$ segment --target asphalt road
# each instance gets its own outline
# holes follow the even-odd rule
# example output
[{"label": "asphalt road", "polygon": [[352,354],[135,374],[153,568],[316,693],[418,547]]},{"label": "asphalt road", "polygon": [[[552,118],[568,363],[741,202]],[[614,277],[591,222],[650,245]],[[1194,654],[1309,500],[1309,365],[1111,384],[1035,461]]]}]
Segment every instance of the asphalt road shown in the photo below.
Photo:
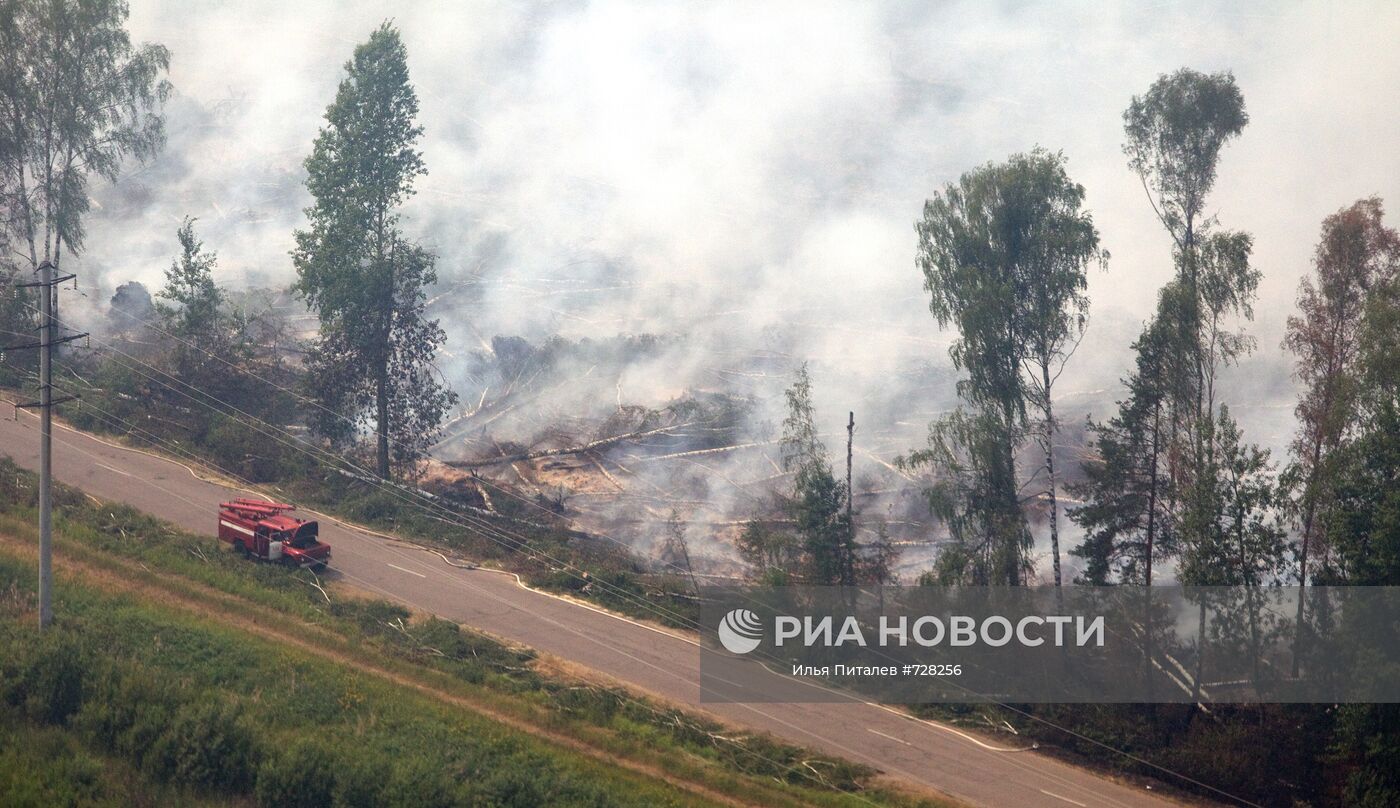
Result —
[{"label": "asphalt road", "polygon": [[[698,647],[688,638],[520,586],[514,577],[497,572],[456,568],[433,555],[321,517],[321,536],[333,546],[332,566],[350,583],[415,608],[512,640],[602,673],[638,689],[752,729],[873,766],[895,778],[928,787],[973,804],[993,806],[1161,806],[1174,804],[1143,788],[1115,782],[1026,749],[1014,739],[977,737],[937,723],[915,720],[895,710],[859,702],[812,704],[700,704]],[[218,502],[243,493],[199,478],[181,464],[103,442],[83,433],[61,428],[55,430],[54,465],[56,478],[104,499],[123,502],[190,530],[214,535]],[[0,451],[31,470],[38,467],[38,419],[23,411],[16,421],[0,419]]]}]

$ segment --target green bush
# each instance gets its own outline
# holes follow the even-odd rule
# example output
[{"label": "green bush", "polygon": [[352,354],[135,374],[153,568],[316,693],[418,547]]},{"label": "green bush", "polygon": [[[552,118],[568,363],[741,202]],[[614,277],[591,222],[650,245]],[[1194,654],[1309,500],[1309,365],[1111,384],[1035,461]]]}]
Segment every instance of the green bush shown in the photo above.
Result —
[{"label": "green bush", "polygon": [[243,723],[240,709],[227,704],[205,702],[187,705],[179,710],[167,730],[158,737],[144,760],[145,770],[159,779],[213,791],[237,792],[246,789],[256,767],[256,748],[251,733]]},{"label": "green bush", "polygon": [[285,455],[291,450],[284,448],[282,444],[251,429],[247,425],[222,415],[214,415],[211,419],[207,429],[200,439],[205,454],[218,466],[255,483],[275,482],[288,474]]},{"label": "green bush", "polygon": [[541,776],[547,767],[546,762],[524,755],[516,755],[498,762],[487,777],[477,786],[476,793],[477,798],[486,804],[506,808],[527,808],[553,803],[547,785],[558,780],[557,772],[550,776]]},{"label": "green bush", "polygon": [[90,660],[78,644],[65,636],[51,633],[42,637],[32,652],[21,660],[22,669],[16,672],[6,696],[10,703],[22,708],[27,716],[33,720],[49,724],[60,724],[79,711],[83,703],[85,673],[90,667]]},{"label": "green bush", "polygon": [[132,757],[137,764],[171,723],[174,709],[168,701],[169,693],[149,670],[134,664],[123,670],[111,664],[102,664],[89,676],[88,691],[81,710],[74,716],[72,723],[85,737],[106,751]]},{"label": "green bush", "polygon": [[408,758],[396,765],[385,787],[382,804],[388,808],[421,808],[426,805],[444,808],[466,803],[460,797],[442,770],[422,760]]},{"label": "green bush", "polygon": [[1396,805],[1400,797],[1400,706],[1392,704],[1355,704],[1342,706],[1337,717],[1337,739],[1333,753],[1342,759],[1355,760],[1359,763],[1347,777],[1345,792],[1347,803],[1365,808]]},{"label": "green bush", "polygon": [[258,771],[255,792],[258,804],[270,808],[323,808],[332,804],[337,765],[329,753],[317,743],[303,739],[292,743],[285,748],[268,756]]},{"label": "green bush", "polygon": [[410,497],[394,489],[374,489],[366,492],[345,504],[347,511],[351,518],[358,521],[374,523],[392,523],[397,518],[403,515],[404,503]]},{"label": "green bush", "polygon": [[337,808],[374,808],[384,803],[384,789],[391,773],[390,767],[379,758],[355,755],[339,761],[335,773],[332,804]]},{"label": "green bush", "polygon": [[72,739],[52,729],[18,729],[11,730],[0,729],[0,804],[12,808],[47,808],[51,806],[120,806],[122,802],[104,793],[110,784],[104,782],[105,768],[102,761],[81,749]]}]

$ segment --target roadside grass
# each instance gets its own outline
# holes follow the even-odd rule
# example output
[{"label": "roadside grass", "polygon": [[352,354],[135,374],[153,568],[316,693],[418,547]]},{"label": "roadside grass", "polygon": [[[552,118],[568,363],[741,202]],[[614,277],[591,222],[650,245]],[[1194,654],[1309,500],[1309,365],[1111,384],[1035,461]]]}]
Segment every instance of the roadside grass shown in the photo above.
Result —
[{"label": "roadside grass", "polygon": [[[59,589],[64,620],[83,620],[82,636],[103,635],[144,670],[180,660],[174,670],[197,672],[210,687],[239,694],[235,701],[268,700],[271,688],[254,684],[242,671],[263,657],[249,650],[257,642],[232,626],[274,629],[306,647],[363,665],[314,674],[332,682],[324,687],[297,686],[298,702],[314,706],[294,723],[313,727],[327,719],[379,726],[387,719],[381,711],[363,712],[370,688],[384,688],[386,675],[418,688],[460,696],[476,709],[612,756],[663,771],[708,791],[745,802],[788,805],[911,804],[919,800],[883,786],[870,769],[729,727],[612,687],[542,672],[533,654],[436,618],[420,618],[389,602],[362,597],[324,583],[309,572],[252,564],[223,550],[213,538],[186,533],[130,508],[96,501],[67,486],[56,486],[56,521],[62,555],[173,601],[192,603],[225,618],[222,628],[203,630],[223,638],[216,654],[203,639],[172,648],[174,633],[150,630],[156,617],[169,621],[179,603],[99,609],[81,578]],[[0,458],[0,533],[32,540],[34,478]],[[157,658],[141,656],[123,632],[152,637],[163,651]],[[305,660],[274,669],[279,680],[305,683]],[[287,726],[280,746],[303,742],[335,747],[324,740],[300,737]],[[33,575],[27,567],[0,586],[19,587]],[[22,627],[11,627],[3,645],[21,643]],[[388,748],[408,740],[387,737],[378,740]],[[395,733],[422,734],[401,723]],[[523,761],[524,771],[536,771],[538,763]]]},{"label": "roadside grass", "polygon": [[190,789],[158,782],[123,759],[93,751],[73,733],[61,728],[17,719],[9,709],[0,718],[0,802],[11,808],[50,808],[54,806],[83,806],[87,808],[123,808],[146,805],[178,805],[196,808],[234,805],[234,800],[199,794]]},{"label": "roadside grass", "polygon": [[[479,716],[306,654],[136,597],[104,592],[70,579],[64,582],[61,616],[53,631],[40,635],[29,612],[0,623],[0,644],[8,649],[0,668],[0,702],[6,712],[5,724],[60,728],[94,753],[115,756],[154,781],[212,797],[249,797],[266,806],[357,805],[698,805],[710,802],[680,789],[557,747]],[[0,556],[0,585],[14,585],[31,567]]]}]

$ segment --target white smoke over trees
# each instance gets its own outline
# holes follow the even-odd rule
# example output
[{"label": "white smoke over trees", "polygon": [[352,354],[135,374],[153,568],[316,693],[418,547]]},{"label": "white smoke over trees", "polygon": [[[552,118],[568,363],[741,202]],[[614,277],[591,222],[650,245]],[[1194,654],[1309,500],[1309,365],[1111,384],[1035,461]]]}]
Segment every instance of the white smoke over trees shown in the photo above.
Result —
[{"label": "white smoke over trees", "polygon": [[[562,412],[575,400],[663,405],[691,390],[729,389],[757,399],[756,425],[781,419],[781,387],[795,363],[810,359],[817,410],[833,417],[857,410],[867,450],[886,461],[920,441],[927,423],[953,403],[948,341],[929,318],[914,259],[913,222],[925,197],[967,169],[1038,145],[1063,150],[1114,261],[1110,271],[1089,273],[1095,321],[1059,384],[1057,412],[1066,426],[1110,411],[1156,290],[1173,274],[1169,246],[1120,150],[1122,109],[1159,74],[1180,66],[1233,71],[1251,105],[1251,129],[1225,156],[1210,211],[1255,236],[1255,264],[1264,271],[1254,326],[1260,350],[1224,375],[1219,386],[1250,440],[1282,451],[1291,433],[1294,391],[1280,342],[1318,220],[1360,196],[1400,197],[1400,97],[1400,58],[1391,47],[1400,13],[1392,4],[1307,5],[1247,14],[1223,2],[1164,6],[1035,4],[1012,9],[973,4],[718,4],[644,7],[610,3],[398,3],[391,13],[408,46],[431,173],[405,211],[406,224],[441,260],[430,313],[448,330],[446,370],[465,407],[478,399],[472,356],[501,334],[531,343],[659,334],[667,349],[609,375],[582,362],[570,371],[581,380],[539,396],[535,405]],[[136,2],[130,20],[133,41],[161,41],[172,50],[167,148],[113,189],[97,189],[82,272],[105,290],[89,300],[98,310],[122,282],[156,286],[172,251],[168,234],[185,215],[200,217],[205,240],[221,254],[221,284],[281,288],[294,277],[288,255],[306,198],[301,165],[347,54],[386,14],[381,3]],[[857,446],[857,474],[889,473]]]}]

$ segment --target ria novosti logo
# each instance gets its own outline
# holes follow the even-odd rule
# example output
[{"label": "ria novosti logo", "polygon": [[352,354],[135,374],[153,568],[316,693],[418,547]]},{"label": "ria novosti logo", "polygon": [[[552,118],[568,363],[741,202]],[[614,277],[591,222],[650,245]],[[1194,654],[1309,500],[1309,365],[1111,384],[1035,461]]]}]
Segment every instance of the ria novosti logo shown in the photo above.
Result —
[{"label": "ria novosti logo", "polygon": [[718,626],[718,636],[723,647],[730,652],[736,654],[746,654],[756,649],[762,641],[762,625],[759,616],[749,609],[737,608],[727,613]]},{"label": "ria novosti logo", "polygon": [[[980,645],[996,648],[1014,643],[1027,648],[1048,644],[1058,647],[1104,646],[1105,616],[1045,614],[1020,616],[1016,620],[1000,615],[977,617],[966,615],[921,615],[912,620],[906,615],[880,615],[877,628],[863,624],[853,617],[775,615],[772,635],[774,647],[781,648],[793,640],[805,648],[837,648],[850,645],[866,648],[871,644],[870,631],[875,630],[874,643],[877,647],[918,645],[924,647],[942,646],[961,647]],[[718,635],[723,648],[735,654],[749,654],[761,644],[765,633],[762,619],[750,609],[734,608],[725,615],[718,626]]]}]

